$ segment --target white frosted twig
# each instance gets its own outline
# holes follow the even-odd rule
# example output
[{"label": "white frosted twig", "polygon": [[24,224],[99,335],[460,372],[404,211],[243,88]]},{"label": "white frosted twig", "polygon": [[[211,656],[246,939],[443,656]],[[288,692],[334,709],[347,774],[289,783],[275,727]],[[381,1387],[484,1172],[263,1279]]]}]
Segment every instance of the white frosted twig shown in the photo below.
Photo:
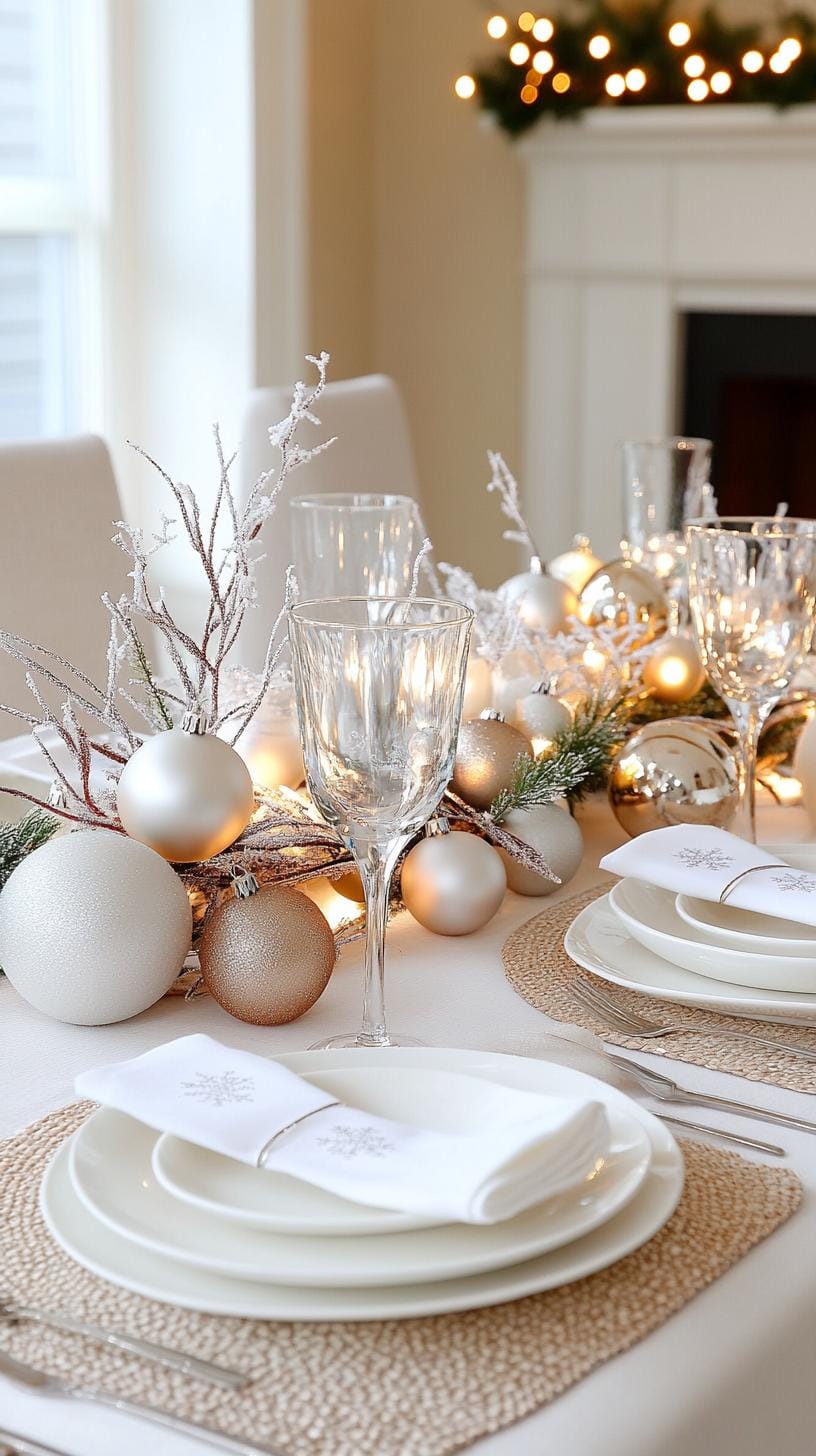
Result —
[{"label": "white frosted twig", "polygon": [[522,510],[520,489],[516,480],[500,452],[487,451],[491,470],[491,479],[487,486],[488,493],[497,492],[500,498],[502,513],[513,523],[514,529],[503,531],[503,539],[524,545],[531,558],[541,558]]}]

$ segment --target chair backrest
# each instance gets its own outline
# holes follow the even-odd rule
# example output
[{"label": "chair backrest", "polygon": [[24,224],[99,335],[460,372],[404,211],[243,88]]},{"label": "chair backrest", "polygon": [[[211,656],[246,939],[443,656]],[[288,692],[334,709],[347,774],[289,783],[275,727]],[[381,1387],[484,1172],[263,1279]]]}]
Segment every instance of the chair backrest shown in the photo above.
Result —
[{"label": "chair backrest", "polygon": [[[264,533],[264,559],[258,569],[258,607],[248,614],[234,657],[244,665],[257,671],[262,664],[269,628],[282,602],[286,569],[292,558],[288,499],[293,495],[349,492],[402,494],[421,502],[408,424],[400,393],[394,381],[382,375],[371,375],[328,384],[317,406],[320,427],[305,425],[299,433],[299,442],[307,447],[337,435],[331,447],[297,469],[288,482],[288,490]],[[269,427],[287,416],[291,403],[291,387],[258,389],[252,393],[244,416],[237,485],[239,497],[245,498],[257,478],[276,461],[268,436]]]},{"label": "chair backrest", "polygon": [[[113,524],[122,514],[112,465],[106,444],[95,436],[0,445],[0,627],[59,653],[104,686],[109,618],[99,599],[105,590],[115,597],[128,590],[126,557],[112,544]],[[0,651],[0,702],[30,711],[33,703],[21,664]],[[0,714],[0,738],[21,731],[12,717]]]}]

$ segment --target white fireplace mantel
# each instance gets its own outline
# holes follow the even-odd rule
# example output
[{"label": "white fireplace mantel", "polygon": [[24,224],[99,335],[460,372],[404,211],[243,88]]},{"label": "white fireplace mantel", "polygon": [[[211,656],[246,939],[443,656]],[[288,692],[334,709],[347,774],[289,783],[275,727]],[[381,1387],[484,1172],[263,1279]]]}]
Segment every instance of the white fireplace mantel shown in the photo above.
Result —
[{"label": "white fireplace mantel", "polygon": [[676,433],[682,317],[689,310],[816,313],[816,105],[781,113],[767,106],[705,106],[593,111],[576,123],[544,123],[524,146],[528,175],[526,273],[527,367],[525,480],[533,523],[545,554],[561,549],[575,531],[588,530],[600,555],[611,554],[621,533],[618,446],[623,438]]}]

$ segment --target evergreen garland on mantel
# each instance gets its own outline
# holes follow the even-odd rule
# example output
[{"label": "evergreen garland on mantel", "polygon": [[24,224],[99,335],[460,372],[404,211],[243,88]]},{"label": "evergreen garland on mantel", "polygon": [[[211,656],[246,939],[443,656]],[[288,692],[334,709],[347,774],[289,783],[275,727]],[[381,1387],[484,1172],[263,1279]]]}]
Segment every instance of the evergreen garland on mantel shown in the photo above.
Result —
[{"label": "evergreen garland on mantel", "polygon": [[676,0],[644,0],[641,4],[614,6],[602,0],[577,0],[568,13],[523,11],[513,17],[496,12],[485,23],[497,55],[456,80],[455,91],[463,99],[474,99],[512,137],[525,132],[545,115],[565,119],[591,107],[764,103],[783,108],[816,100],[816,25],[812,16],[799,9],[776,13],[771,24],[732,24],[712,5],[695,15],[680,8]]}]

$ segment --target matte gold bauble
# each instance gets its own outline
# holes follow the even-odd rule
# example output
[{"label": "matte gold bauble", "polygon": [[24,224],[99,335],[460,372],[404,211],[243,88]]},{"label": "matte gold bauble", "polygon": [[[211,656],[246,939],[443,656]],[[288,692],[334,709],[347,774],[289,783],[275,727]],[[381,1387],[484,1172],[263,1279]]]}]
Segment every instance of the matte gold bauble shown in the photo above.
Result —
[{"label": "matte gold bauble", "polygon": [[579,535],[574,538],[572,549],[548,561],[548,572],[550,576],[567,584],[574,593],[579,594],[588,581],[603,565],[602,561],[593,554],[588,536]]},{"label": "matte gold bauble", "polygon": [[121,823],[129,836],[149,846],[170,862],[192,862],[212,858],[234,842],[249,822],[255,806],[251,776],[239,754],[222,739],[201,730],[201,720],[190,714],[185,725],[149,737],[127,762],[117,783],[116,800]]},{"label": "matte gold bauble", "polygon": [[551,894],[570,881],[580,866],[583,853],[583,838],[579,827],[566,808],[555,804],[537,806],[529,810],[514,809],[502,820],[502,827],[538,852],[558,879],[559,883],[548,879],[527,867],[504,850],[499,851],[504,861],[509,889],[523,895],[535,896]]},{"label": "matte gold bauble", "polygon": [[587,625],[596,626],[604,624],[625,628],[632,622],[642,628],[637,644],[644,644],[652,640],[665,628],[668,612],[667,600],[661,583],[640,565],[621,559],[616,559],[606,564],[590,578],[580,594],[580,617]]},{"label": "matte gold bauble", "polygon": [[487,809],[498,794],[510,784],[515,764],[520,755],[533,758],[530,742],[498,714],[490,713],[461,725],[451,787],[464,801],[476,809]]},{"label": "matte gold bauble", "polygon": [[631,837],[668,825],[690,824],[728,827],[739,805],[739,779],[736,758],[715,725],[694,719],[674,719],[646,725],[631,735],[621,748],[609,777],[609,799],[617,819]]},{"label": "matte gold bauble", "polygon": [[564,581],[558,581],[545,573],[538,558],[534,558],[528,571],[512,577],[499,588],[499,596],[514,606],[521,620],[527,627],[552,632],[561,631],[566,625],[567,619],[577,612],[578,602],[576,595]]},{"label": "matte gold bauble", "polygon": [[548,683],[541,682],[529,693],[520,698],[512,715],[512,724],[529,738],[536,755],[549,751],[558,735],[568,729],[572,721],[572,716],[568,708],[551,693]]},{"label": "matte gold bauble", "polygon": [[695,644],[688,637],[672,634],[661,639],[645,662],[642,675],[643,685],[659,702],[683,704],[699,692],[705,681],[705,671]]},{"label": "matte gold bauble", "polygon": [[466,831],[433,832],[414,846],[406,857],[402,868],[401,893],[406,907],[419,923],[436,934],[459,935],[472,933],[487,923],[501,906],[507,884],[505,869],[499,854],[488,842]]},{"label": "matte gold bauble", "polygon": [[299,1018],[315,1003],[327,985],[335,963],[336,951],[333,933],[317,905],[296,890],[270,885],[259,888],[252,875],[241,875],[236,881],[236,895],[226,900],[212,916],[198,945],[201,970],[206,986],[220,1005],[234,1017],[258,1025],[279,1025]]}]

